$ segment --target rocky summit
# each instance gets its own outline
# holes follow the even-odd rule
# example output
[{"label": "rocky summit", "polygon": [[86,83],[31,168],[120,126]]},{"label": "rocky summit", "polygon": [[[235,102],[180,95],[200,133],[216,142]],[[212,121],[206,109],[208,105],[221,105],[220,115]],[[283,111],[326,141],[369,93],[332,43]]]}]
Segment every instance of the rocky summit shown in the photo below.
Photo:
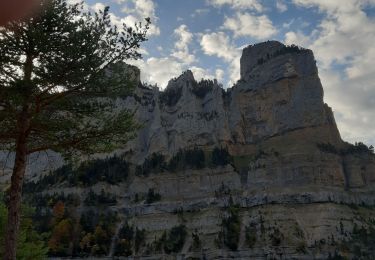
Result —
[{"label": "rocky summit", "polygon": [[[48,233],[49,253],[51,257],[109,257],[147,259],[339,259],[349,258],[375,259],[375,158],[372,148],[362,143],[350,144],[341,139],[331,108],[323,100],[323,90],[313,52],[293,45],[288,47],[274,40],[245,47],[241,59],[241,79],[231,88],[226,90],[215,80],[196,80],[190,70],[170,81],[164,90],[140,83],[138,69],[129,67],[139,84],[132,96],[116,98],[116,105],[121,109],[131,109],[142,126],[136,136],[123,150],[75,165],[68,164],[46,174],[40,174],[25,184],[25,199],[36,206],[35,219],[40,222],[39,231]],[[64,221],[69,231],[62,237],[60,223]],[[63,208],[63,217],[56,218],[56,210]]]}]

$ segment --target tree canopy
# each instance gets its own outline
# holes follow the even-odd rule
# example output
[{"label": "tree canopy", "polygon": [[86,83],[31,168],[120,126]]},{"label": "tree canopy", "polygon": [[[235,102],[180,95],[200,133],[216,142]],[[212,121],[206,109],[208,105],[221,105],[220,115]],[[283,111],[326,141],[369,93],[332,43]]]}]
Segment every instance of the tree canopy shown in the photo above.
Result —
[{"label": "tree canopy", "polygon": [[146,40],[146,35],[150,21],[147,17],[145,25],[139,23],[130,28],[124,24],[120,29],[112,24],[108,7],[98,13],[84,12],[82,3],[71,5],[65,0],[40,0],[40,12],[27,19],[10,22],[0,29],[0,149],[16,152],[11,182],[5,254],[5,259],[14,260],[16,256],[16,247],[23,179],[26,171],[26,162],[29,154],[47,150],[53,150],[70,157],[75,154],[107,152],[123,146],[133,135],[138,126],[130,112],[116,105],[111,98],[111,94],[120,93],[124,94],[134,86],[129,80],[132,73],[125,69],[124,62],[129,59],[137,59],[141,57],[139,52],[140,44]]},{"label": "tree canopy", "polygon": [[130,82],[128,72],[124,68],[123,62],[128,59],[137,59],[141,57],[138,51],[141,42],[145,41],[149,22],[147,18],[145,25],[137,24],[133,27],[129,27],[124,24],[122,29],[112,25],[108,8],[94,14],[82,11],[82,4],[68,5],[65,0],[43,0],[40,14],[24,21],[15,21],[0,29],[0,125],[0,144],[10,150],[15,150],[15,141],[20,133],[16,131],[22,114],[28,123],[27,134],[28,154],[48,149],[64,152],[75,150],[87,153],[112,150],[116,145],[126,142],[130,137],[129,133],[136,128],[130,113],[116,108],[108,97],[120,89],[130,89],[135,85]]}]

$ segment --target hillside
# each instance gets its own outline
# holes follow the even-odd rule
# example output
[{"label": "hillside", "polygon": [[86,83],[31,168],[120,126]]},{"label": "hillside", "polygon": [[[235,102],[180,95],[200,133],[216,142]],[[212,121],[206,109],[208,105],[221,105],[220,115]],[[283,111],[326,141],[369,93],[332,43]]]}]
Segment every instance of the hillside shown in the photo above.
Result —
[{"label": "hillside", "polygon": [[[51,256],[81,257],[104,256],[140,256],[144,259],[285,259],[328,259],[341,256],[372,259],[375,255],[375,157],[372,148],[360,143],[353,145],[341,140],[331,108],[323,100],[323,90],[312,51],[294,46],[286,46],[274,40],[246,47],[241,58],[241,78],[233,87],[225,91],[216,80],[196,81],[191,71],[187,71],[177,78],[171,80],[164,91],[140,83],[132,96],[118,96],[115,103],[118,108],[132,110],[143,127],[126,147],[114,155],[102,155],[78,165],[65,165],[47,174],[38,174],[25,184],[24,198],[37,208],[35,216],[39,232],[51,232],[47,238]],[[139,70],[128,67],[138,74]]]}]

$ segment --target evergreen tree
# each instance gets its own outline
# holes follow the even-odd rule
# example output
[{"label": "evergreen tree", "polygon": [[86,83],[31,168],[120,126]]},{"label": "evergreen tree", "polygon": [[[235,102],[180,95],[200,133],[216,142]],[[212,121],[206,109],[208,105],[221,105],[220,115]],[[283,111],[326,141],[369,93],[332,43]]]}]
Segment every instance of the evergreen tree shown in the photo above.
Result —
[{"label": "evergreen tree", "polygon": [[[33,222],[29,216],[33,214],[33,209],[24,205],[22,208],[23,213],[23,217],[20,222],[20,233],[17,240],[17,251],[18,249],[17,257],[20,259],[45,259],[47,255],[48,249],[43,241],[41,236],[34,230],[33,226]],[[0,199],[0,245],[4,245],[4,237],[5,229],[7,218],[7,209],[4,203]],[[4,250],[2,246],[0,248],[0,255],[4,255]]]},{"label": "evergreen tree", "polygon": [[11,181],[9,210],[6,240],[5,259],[14,260],[16,256],[16,243],[19,224],[19,213],[24,175],[28,156],[33,153],[48,150],[53,150],[68,156],[78,154],[110,151],[122,145],[131,138],[137,126],[129,112],[116,109],[109,97],[121,88],[130,91],[131,83],[128,76],[123,70],[125,59],[137,59],[141,57],[138,51],[141,42],[146,41],[146,33],[149,27],[149,18],[144,25],[136,24],[134,28],[123,25],[123,29],[111,25],[108,7],[98,13],[83,12],[82,4],[70,5],[64,0],[42,0],[40,12],[33,17],[23,20],[9,22],[6,26],[0,28],[0,149],[15,152],[15,161]]}]

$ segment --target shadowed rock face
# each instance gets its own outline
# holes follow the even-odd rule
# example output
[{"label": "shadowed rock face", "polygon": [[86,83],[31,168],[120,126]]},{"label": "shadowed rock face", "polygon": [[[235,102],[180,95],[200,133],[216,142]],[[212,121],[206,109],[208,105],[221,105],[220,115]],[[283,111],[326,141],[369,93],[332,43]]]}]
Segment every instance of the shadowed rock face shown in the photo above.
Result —
[{"label": "shadowed rock face", "polygon": [[[355,227],[374,228],[375,182],[375,159],[373,154],[357,150],[342,140],[338,131],[331,108],[323,102],[323,90],[312,51],[293,46],[286,46],[274,40],[246,47],[241,58],[241,78],[233,87],[224,91],[217,81],[196,81],[191,71],[187,71],[177,78],[170,80],[164,91],[140,84],[133,95],[116,101],[116,106],[134,111],[136,118],[144,126],[133,140],[121,151],[126,159],[134,164],[127,180],[114,184],[100,182],[90,187],[72,187],[68,182],[58,183],[48,188],[45,193],[63,192],[78,195],[83,202],[90,189],[98,194],[103,190],[117,197],[117,204],[110,209],[116,211],[133,226],[146,231],[146,235],[137,255],[148,256],[152,259],[174,259],[182,256],[209,259],[263,259],[267,258],[288,259],[325,259],[336,252],[349,257],[358,256],[358,246],[362,255],[371,256],[375,254],[371,239],[358,236]],[[135,174],[135,165],[140,164],[154,153],[162,153],[168,161],[181,149],[201,148],[206,155],[206,167],[199,169],[188,168],[171,172],[167,170],[142,176]],[[177,254],[165,256],[165,248],[157,246],[164,232],[183,224],[188,234]],[[213,166],[209,163],[214,147],[227,147],[233,162],[222,166]],[[161,196],[161,200],[146,205],[144,199],[150,189]],[[195,242],[192,232],[198,235],[201,242],[198,248]],[[84,205],[79,205],[80,212],[86,210]],[[233,250],[233,242],[238,250]]]},{"label": "shadowed rock face", "polygon": [[132,102],[128,100],[124,103],[131,103],[130,109],[137,109],[137,116],[141,122],[145,122],[145,128],[141,131],[138,139],[133,142],[131,150],[136,150],[138,155],[146,155],[156,151],[170,155],[182,148],[198,146],[226,146],[235,147],[239,145],[253,145],[271,137],[284,134],[289,131],[313,127],[325,128],[321,135],[326,135],[324,141],[339,144],[341,140],[335,124],[331,109],[323,103],[323,90],[318,75],[314,57],[311,51],[294,47],[287,47],[278,42],[272,41],[259,44],[245,48],[241,59],[241,79],[231,88],[225,91],[214,80],[202,95],[196,96],[197,89],[203,89],[203,85],[196,82],[191,71],[186,71],[179,77],[170,81],[165,90],[161,92],[156,89],[138,89],[135,98],[140,102]]}]

